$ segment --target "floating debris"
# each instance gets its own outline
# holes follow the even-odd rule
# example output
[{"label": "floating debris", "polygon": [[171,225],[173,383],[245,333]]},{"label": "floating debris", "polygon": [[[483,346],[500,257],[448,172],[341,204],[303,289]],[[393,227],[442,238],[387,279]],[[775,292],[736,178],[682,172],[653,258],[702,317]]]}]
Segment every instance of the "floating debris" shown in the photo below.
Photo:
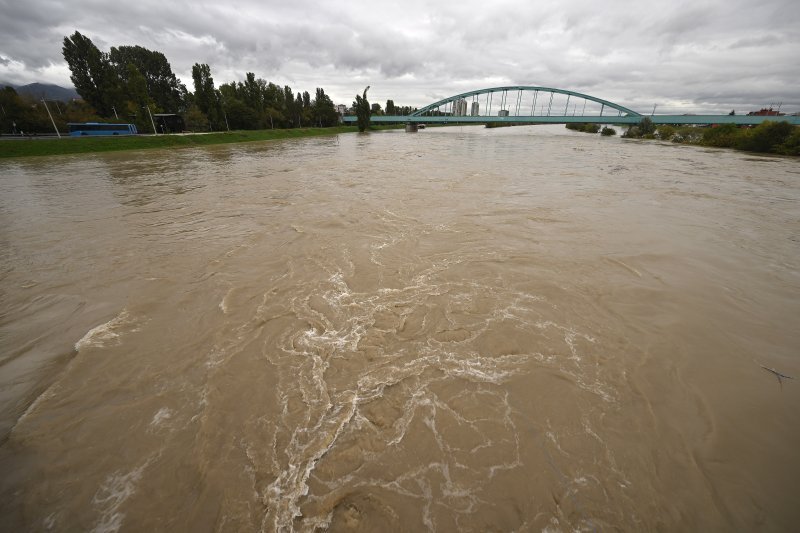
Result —
[{"label": "floating debris", "polygon": [[777,378],[782,388],[783,379],[795,379],[791,376],[789,376],[782,373],[773,368],[767,367],[763,365],[760,365],[762,368],[774,374]]}]

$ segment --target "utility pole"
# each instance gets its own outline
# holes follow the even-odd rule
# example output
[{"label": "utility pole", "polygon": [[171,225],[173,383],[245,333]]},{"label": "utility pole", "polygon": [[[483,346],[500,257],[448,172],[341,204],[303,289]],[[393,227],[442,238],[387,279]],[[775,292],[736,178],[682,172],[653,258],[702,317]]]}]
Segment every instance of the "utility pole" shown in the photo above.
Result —
[{"label": "utility pole", "polygon": [[225,103],[224,99],[219,91],[217,91],[218,97],[218,103],[220,104],[220,108],[223,112],[223,114],[226,124],[226,128],[229,133],[230,131],[227,116],[225,109]]},{"label": "utility pole", "polygon": [[42,101],[43,105],[44,104],[48,114],[50,118],[54,128],[57,134],[59,139],[61,138],[60,132],[58,130],[55,123],[52,115],[50,112],[46,102],[43,98]]},{"label": "utility pole", "polygon": [[158,135],[154,122],[153,117],[148,104],[146,107],[150,116],[151,122],[154,132],[155,135]]}]

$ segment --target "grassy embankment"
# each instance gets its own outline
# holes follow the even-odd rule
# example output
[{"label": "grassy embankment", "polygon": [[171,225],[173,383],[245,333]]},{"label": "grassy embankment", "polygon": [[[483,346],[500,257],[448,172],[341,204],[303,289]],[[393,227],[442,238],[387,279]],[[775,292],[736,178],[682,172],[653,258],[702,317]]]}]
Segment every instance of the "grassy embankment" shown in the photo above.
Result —
[{"label": "grassy embankment", "polygon": [[[113,137],[65,137],[57,139],[0,140],[0,158],[57,155],[148,149],[197,147],[210,145],[288,139],[356,132],[356,126],[339,126],[326,128],[306,128],[263,130],[248,130],[190,135],[127,136]],[[388,129],[380,126],[370,129]]]}]

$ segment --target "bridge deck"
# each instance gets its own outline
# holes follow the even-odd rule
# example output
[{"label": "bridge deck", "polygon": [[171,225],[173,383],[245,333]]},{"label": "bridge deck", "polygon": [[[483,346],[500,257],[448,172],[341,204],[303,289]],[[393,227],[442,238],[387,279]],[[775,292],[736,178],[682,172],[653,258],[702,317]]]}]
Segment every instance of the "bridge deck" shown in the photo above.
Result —
[{"label": "bridge deck", "polygon": [[[627,116],[479,116],[372,116],[370,120],[374,123],[403,123],[452,124],[519,123],[548,124],[583,123],[610,124],[638,124],[644,116]],[[766,121],[785,121],[795,125],[800,125],[800,116],[762,116],[740,115],[652,115],[648,117],[656,124],[695,124],[699,125],[722,124],[756,125]],[[356,123],[356,116],[344,116],[342,120],[346,123]]]}]

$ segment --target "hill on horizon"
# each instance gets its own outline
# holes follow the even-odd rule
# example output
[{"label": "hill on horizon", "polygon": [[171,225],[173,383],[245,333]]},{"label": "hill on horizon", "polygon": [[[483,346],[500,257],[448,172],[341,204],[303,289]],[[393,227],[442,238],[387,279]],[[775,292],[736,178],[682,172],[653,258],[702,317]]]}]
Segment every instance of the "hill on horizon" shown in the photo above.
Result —
[{"label": "hill on horizon", "polygon": [[25,94],[33,97],[37,99],[41,99],[56,100],[66,102],[80,98],[76,90],[71,87],[67,88],[52,84],[32,83],[25,85],[16,85],[4,82],[0,82],[0,87],[9,86],[15,89],[18,94]]}]

